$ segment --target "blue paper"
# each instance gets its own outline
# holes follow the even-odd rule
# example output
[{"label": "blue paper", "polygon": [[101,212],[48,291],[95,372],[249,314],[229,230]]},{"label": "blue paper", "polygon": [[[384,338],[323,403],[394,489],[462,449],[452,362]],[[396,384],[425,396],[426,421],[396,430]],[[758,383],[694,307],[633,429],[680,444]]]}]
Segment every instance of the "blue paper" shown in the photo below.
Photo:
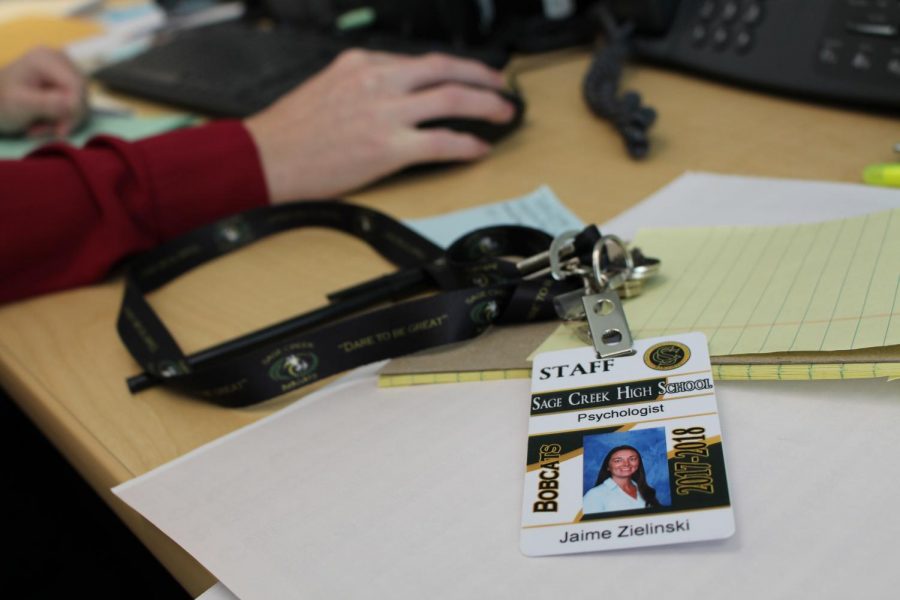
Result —
[{"label": "blue paper", "polygon": [[441,247],[447,247],[460,236],[478,228],[499,225],[520,225],[534,227],[554,236],[569,230],[580,230],[584,228],[584,223],[560,201],[548,186],[543,186],[529,194],[509,200],[462,210],[435,217],[405,220],[408,225]]}]

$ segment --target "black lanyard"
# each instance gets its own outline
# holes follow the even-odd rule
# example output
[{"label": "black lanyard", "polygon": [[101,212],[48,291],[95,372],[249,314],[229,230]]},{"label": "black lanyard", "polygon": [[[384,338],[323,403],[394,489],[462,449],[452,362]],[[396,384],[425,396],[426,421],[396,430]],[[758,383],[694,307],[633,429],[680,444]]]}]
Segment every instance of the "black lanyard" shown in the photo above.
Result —
[{"label": "black lanyard", "polygon": [[[128,272],[117,328],[122,341],[145,372],[128,380],[133,392],[158,384],[225,406],[236,407],[260,402],[357,366],[477,336],[491,324],[526,322],[555,318],[552,299],[579,286],[576,280],[557,281],[548,275],[525,280],[513,261],[498,257],[531,256],[547,250],[552,238],[539,230],[517,226],[487,227],[462,236],[445,251],[393,218],[372,209],[336,201],[316,201],[257,208],[188,233],[136,258]],[[340,230],[363,240],[400,270],[330,295],[328,305],[187,357],[144,296],[197,266],[269,235],[298,227],[325,227]],[[575,255],[587,257],[600,234],[595,227],[588,227],[575,240]],[[362,314],[358,312],[388,300],[397,300],[432,289],[441,290],[436,294]]]}]

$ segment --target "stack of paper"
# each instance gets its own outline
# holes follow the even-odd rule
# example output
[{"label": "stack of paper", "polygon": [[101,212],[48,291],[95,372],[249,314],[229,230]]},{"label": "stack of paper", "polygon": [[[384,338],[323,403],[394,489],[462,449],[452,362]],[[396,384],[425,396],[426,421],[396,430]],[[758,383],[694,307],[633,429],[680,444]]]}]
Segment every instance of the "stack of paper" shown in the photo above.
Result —
[{"label": "stack of paper", "polygon": [[1,0],[0,5],[0,23],[17,19],[24,16],[49,16],[62,17],[76,15],[94,9],[103,4],[103,0]]},{"label": "stack of paper", "polygon": [[[717,357],[717,377],[732,379],[781,379],[854,378],[900,376],[900,208],[854,218],[811,224],[768,227],[641,229],[633,242],[651,256],[663,258],[665,275],[649,284],[644,294],[628,301],[627,310],[633,334],[639,339],[696,330],[707,334],[711,354]],[[540,350],[576,347],[582,342],[562,328]]]},{"label": "stack of paper", "polygon": [[64,50],[84,70],[89,72],[106,63],[126,58],[148,47],[152,40],[152,35],[166,23],[166,13],[154,2],[148,0],[118,3],[104,9],[104,3],[96,0],[7,0],[0,3],[0,66],[11,62],[32,48],[42,45]]},{"label": "stack of paper", "polygon": [[[831,379],[900,376],[900,213],[900,192],[857,185],[691,174],[685,175],[633,209],[601,227],[602,231],[633,239],[646,254],[662,259],[661,275],[638,297],[625,301],[626,314],[635,337],[654,337],[660,334],[700,330],[710,338],[714,373],[717,379]],[[478,341],[393,361],[380,378],[382,386],[529,377],[530,365],[520,348],[540,345],[554,326],[543,325],[510,333],[499,328]],[[540,349],[562,349],[584,343],[562,326]],[[508,334],[515,338],[514,347],[504,345]],[[504,346],[514,351],[497,351]]]}]

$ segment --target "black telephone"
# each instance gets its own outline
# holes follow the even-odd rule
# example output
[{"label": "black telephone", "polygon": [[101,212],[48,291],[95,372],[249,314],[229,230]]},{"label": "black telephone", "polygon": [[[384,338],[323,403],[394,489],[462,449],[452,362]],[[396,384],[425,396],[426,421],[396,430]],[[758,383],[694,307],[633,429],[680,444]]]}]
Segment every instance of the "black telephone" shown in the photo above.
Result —
[{"label": "black telephone", "polygon": [[630,55],[700,72],[711,76],[784,93],[833,101],[848,102],[896,110],[900,109],[900,0],[600,0],[594,9],[606,37],[606,44],[596,53],[582,84],[586,103],[597,116],[609,120],[621,136],[631,158],[639,159],[647,156],[650,146],[649,131],[656,119],[656,110],[644,105],[639,93],[631,91],[620,94],[618,88],[622,61]]},{"label": "black telephone", "polygon": [[638,57],[766,89],[813,98],[900,110],[900,0],[610,0],[611,11],[621,22],[631,21],[636,29],[630,44],[630,51]]}]

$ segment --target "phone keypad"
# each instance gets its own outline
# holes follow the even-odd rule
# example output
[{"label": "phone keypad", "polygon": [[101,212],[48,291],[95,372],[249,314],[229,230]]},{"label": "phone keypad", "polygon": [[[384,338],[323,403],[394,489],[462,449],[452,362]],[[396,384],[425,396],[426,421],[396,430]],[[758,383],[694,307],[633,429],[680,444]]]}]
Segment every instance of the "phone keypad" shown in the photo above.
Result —
[{"label": "phone keypad", "polygon": [[817,71],[834,77],[851,78],[876,82],[885,80],[900,81],[900,0],[845,0],[841,3],[837,3],[829,16],[826,36],[820,40],[816,54]]},{"label": "phone keypad", "polygon": [[755,27],[761,23],[764,13],[762,0],[704,0],[697,13],[697,20],[690,33],[692,45],[697,48],[710,48],[718,52],[731,51],[741,54],[747,52],[752,48],[755,37]]}]

